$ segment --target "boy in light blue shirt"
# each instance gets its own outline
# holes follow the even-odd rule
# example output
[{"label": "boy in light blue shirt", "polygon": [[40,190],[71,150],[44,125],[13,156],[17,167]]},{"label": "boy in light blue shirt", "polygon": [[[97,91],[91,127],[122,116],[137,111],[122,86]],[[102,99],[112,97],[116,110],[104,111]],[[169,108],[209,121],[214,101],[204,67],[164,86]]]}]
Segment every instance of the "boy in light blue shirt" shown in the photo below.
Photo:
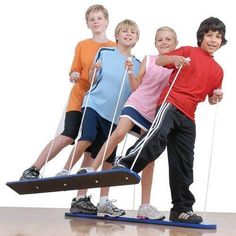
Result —
[{"label": "boy in light blue shirt", "polygon": [[[139,30],[137,25],[134,21],[126,19],[118,24],[115,30],[115,35],[117,47],[101,48],[98,52],[91,69],[90,74],[92,80],[95,68],[97,69],[96,77],[90,92],[85,96],[83,106],[83,112],[85,112],[84,120],[82,126],[82,133],[73,153],[71,154],[66,163],[63,170],[57,175],[69,175],[70,167],[72,168],[81,157],[85,150],[91,146],[91,152],[94,158],[108,137],[111,125],[116,126],[111,123],[117,124],[118,118],[127,99],[131,92],[129,80],[125,66],[126,59],[130,57],[134,66],[133,73],[137,75],[141,63],[130,53],[139,38]],[[101,196],[97,211],[98,215],[105,215],[117,217],[125,214],[125,211],[114,206],[108,199],[109,188],[102,188],[100,196]],[[79,190],[77,198],[73,198],[70,211],[74,213],[91,213],[90,209],[95,209],[89,200],[89,204],[87,207],[84,201],[82,205],[81,199],[85,197],[87,190]],[[103,169],[109,169],[113,166],[111,164],[115,156],[115,150],[112,155],[104,163]],[[118,107],[116,105],[118,100]],[[114,113],[115,113],[115,117],[113,118]],[[123,78],[125,79],[123,84]],[[122,89],[120,94],[121,87]]]}]

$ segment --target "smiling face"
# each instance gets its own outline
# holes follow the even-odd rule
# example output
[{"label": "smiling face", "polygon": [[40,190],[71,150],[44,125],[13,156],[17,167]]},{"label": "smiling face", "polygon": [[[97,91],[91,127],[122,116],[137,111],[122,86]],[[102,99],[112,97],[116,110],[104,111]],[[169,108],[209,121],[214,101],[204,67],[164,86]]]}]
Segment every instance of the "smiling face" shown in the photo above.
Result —
[{"label": "smiling face", "polygon": [[107,27],[108,23],[108,19],[106,19],[102,11],[91,11],[88,15],[87,21],[87,25],[89,29],[91,29],[92,32],[96,34],[99,34],[105,31]]},{"label": "smiling face", "polygon": [[155,45],[160,55],[166,53],[167,53],[175,49],[177,45],[177,40],[175,32],[167,29],[159,30],[158,29],[156,35],[155,40]]},{"label": "smiling face", "polygon": [[131,46],[132,47],[135,45],[139,38],[139,29],[136,23],[128,19],[123,21],[118,24],[115,30],[115,38],[117,42],[121,45],[129,47]]},{"label": "smiling face", "polygon": [[131,27],[123,27],[125,28],[121,28],[121,29],[117,35],[115,36],[117,41],[119,42],[119,44],[129,47],[131,46],[133,47],[136,43],[138,39],[138,35],[136,30]]},{"label": "smiling face", "polygon": [[202,42],[200,47],[210,55],[212,56],[216,50],[217,51],[221,46],[222,42],[222,37],[219,31],[212,32],[214,31],[209,31],[209,32],[204,34]]}]

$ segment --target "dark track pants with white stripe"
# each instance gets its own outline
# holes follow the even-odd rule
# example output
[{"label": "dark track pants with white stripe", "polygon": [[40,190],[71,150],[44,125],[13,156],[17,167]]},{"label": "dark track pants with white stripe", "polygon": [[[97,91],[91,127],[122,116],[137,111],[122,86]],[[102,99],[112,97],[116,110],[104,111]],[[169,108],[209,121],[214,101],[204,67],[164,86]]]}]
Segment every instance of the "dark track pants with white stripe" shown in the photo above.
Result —
[{"label": "dark track pants with white stripe", "polygon": [[[196,132],[195,127],[195,123],[184,115],[184,114],[175,107],[169,103],[165,103],[162,109],[160,111],[160,105],[157,109],[157,118],[152,128],[150,133],[147,138],[147,132],[131,147],[128,150],[125,157],[119,162],[130,168],[131,167],[141,147],[142,148],[138,157],[132,170],[136,172],[140,172],[151,162],[158,158],[167,146],[169,169],[169,177],[172,200],[173,210],[179,212],[183,212],[192,211],[192,206],[195,201],[195,199],[189,188],[193,181],[193,167],[194,147]],[[143,141],[146,144],[142,147]]]}]

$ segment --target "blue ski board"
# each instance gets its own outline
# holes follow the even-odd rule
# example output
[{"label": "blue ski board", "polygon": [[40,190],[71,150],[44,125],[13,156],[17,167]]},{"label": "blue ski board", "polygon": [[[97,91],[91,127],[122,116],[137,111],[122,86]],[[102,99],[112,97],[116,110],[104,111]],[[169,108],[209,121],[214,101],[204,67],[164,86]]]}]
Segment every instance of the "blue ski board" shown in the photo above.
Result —
[{"label": "blue ski board", "polygon": [[68,217],[75,217],[92,219],[99,220],[104,220],[119,221],[126,222],[141,223],[152,224],[169,226],[184,227],[190,228],[205,229],[215,229],[218,227],[214,224],[207,224],[205,223],[197,224],[182,222],[175,222],[164,220],[163,220],[143,219],[127,217],[123,216],[119,217],[110,217],[108,216],[104,217],[90,214],[72,213],[65,213],[65,216]]}]

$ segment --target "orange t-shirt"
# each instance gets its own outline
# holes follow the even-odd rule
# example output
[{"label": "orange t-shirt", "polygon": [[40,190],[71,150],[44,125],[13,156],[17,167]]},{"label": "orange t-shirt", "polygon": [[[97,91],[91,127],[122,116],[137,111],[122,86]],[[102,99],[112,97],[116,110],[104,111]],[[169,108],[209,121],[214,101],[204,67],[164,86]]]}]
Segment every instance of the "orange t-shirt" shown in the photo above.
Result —
[{"label": "orange t-shirt", "polygon": [[73,87],[70,94],[69,101],[67,107],[67,112],[70,111],[81,111],[81,107],[83,102],[83,99],[85,94],[88,90],[90,86],[89,77],[89,71],[94,59],[97,52],[101,47],[109,47],[116,46],[116,42],[108,41],[104,43],[100,43],[95,41],[91,39],[87,39],[78,43],[75,50],[75,53],[73,61],[70,72],[76,71],[80,73],[80,77],[78,81]]}]

